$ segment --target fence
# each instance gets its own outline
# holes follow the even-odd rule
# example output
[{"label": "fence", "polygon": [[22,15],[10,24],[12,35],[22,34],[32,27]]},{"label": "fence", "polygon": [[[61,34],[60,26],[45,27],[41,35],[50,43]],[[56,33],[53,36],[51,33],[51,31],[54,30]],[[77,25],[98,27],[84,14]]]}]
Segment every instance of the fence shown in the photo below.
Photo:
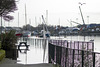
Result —
[{"label": "fence", "polygon": [[[51,40],[53,39],[49,40],[49,46],[48,46],[49,48],[48,53],[49,51],[48,55],[49,53],[48,57],[49,55],[49,63],[58,64],[62,67],[99,67],[100,65],[100,61],[99,63],[100,59],[100,53],[93,52],[94,48],[94,44],[93,42],[89,42],[75,41],[61,40]],[[48,45],[48,40],[44,39],[38,39],[32,38],[32,39],[30,38],[28,39],[27,40],[28,44],[32,44],[37,46],[35,47],[42,47],[44,50],[47,43]],[[44,46],[41,45],[44,44]],[[39,45],[36,45],[37,44]]]},{"label": "fence", "polygon": [[85,50],[73,49],[65,47],[54,45],[50,43],[49,44],[49,63],[57,64],[61,66],[62,67],[99,67],[100,65],[100,61],[99,63],[100,59],[100,53],[98,53],[90,51]]},{"label": "fence", "polygon": [[56,40],[50,39],[36,38],[21,38],[20,41],[27,41],[29,45],[30,44],[35,44],[33,45],[37,44],[41,44],[40,45],[44,43],[45,42],[47,44],[49,40],[49,44],[50,42],[51,44],[60,46],[73,49],[86,50],[90,51],[94,51],[94,42],[90,41],[89,42],[77,41],[61,40]]},{"label": "fence", "polygon": [[94,51],[94,42],[91,41],[87,42],[79,41],[75,41],[63,40],[50,40],[49,43],[51,43],[51,44],[60,46],[73,49],[83,50]]}]

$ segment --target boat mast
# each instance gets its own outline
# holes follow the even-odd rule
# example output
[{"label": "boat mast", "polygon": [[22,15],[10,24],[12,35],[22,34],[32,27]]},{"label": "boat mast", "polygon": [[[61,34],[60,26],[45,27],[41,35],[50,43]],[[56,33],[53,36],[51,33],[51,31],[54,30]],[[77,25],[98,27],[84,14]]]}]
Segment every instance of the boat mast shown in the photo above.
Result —
[{"label": "boat mast", "polygon": [[[83,16],[80,5],[79,8],[81,15],[84,26],[85,26],[85,22]],[[82,6],[82,5],[86,3],[78,3]]]},{"label": "boat mast", "polygon": [[45,22],[46,29],[47,33],[48,31],[48,27],[47,29],[48,21],[48,10],[46,10],[46,24]]},{"label": "boat mast", "polygon": [[83,16],[80,5],[79,7],[80,11],[83,23],[85,25],[84,19]]},{"label": "boat mast", "polygon": [[[27,19],[26,8],[26,3],[25,5],[25,24],[27,27]],[[26,30],[27,32],[27,28],[26,26]]]},{"label": "boat mast", "polygon": [[18,28],[19,26],[19,11],[18,13]]},{"label": "boat mast", "polygon": [[[29,19],[29,23],[31,26],[31,19]],[[30,32],[32,30],[30,27]]]},{"label": "boat mast", "polygon": [[37,28],[37,18],[35,16],[35,24]]},{"label": "boat mast", "polygon": [[43,38],[46,38],[45,33],[45,21],[43,16],[42,14],[43,24],[43,31],[44,29],[43,34]]},{"label": "boat mast", "polygon": [[46,24],[48,24],[48,10],[46,10]]}]

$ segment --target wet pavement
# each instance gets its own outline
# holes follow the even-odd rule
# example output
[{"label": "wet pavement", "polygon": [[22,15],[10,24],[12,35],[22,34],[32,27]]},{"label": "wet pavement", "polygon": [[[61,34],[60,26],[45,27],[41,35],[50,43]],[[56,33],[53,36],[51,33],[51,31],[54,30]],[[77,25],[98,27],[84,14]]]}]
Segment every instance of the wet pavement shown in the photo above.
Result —
[{"label": "wet pavement", "polygon": [[53,67],[53,65],[48,63],[35,64],[20,64],[16,63],[19,61],[8,59],[9,58],[5,58],[1,61],[0,62],[0,67]]}]

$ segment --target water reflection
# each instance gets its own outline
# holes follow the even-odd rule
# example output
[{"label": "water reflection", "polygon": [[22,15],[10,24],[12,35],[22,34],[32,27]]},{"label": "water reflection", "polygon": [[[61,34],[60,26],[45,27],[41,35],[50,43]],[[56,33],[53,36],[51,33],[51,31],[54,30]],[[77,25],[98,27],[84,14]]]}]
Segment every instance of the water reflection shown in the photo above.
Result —
[{"label": "water reflection", "polygon": [[[17,63],[26,64],[33,64],[44,63],[48,63],[48,50],[47,46],[48,48],[47,43],[48,45],[47,40],[41,39],[37,39],[39,40],[32,38],[21,38],[17,41],[20,42],[27,42],[27,44],[31,46],[29,46],[29,51],[27,51],[19,52],[19,55],[18,60],[19,60],[21,61]],[[46,42],[46,46],[45,44]]]},{"label": "water reflection", "polygon": [[[96,52],[100,52],[100,36],[66,36],[66,39],[64,36],[60,36],[61,39],[67,40],[80,41],[87,41],[94,40],[94,51]],[[54,38],[54,37],[53,36],[53,38]],[[57,38],[56,37],[56,39],[57,39]]]},{"label": "water reflection", "polygon": [[[32,37],[30,38],[21,38],[17,41],[19,42],[23,42],[24,41],[28,43],[26,44],[31,45],[29,47],[29,51],[25,51],[27,52],[25,54],[23,50],[22,52],[24,53],[20,53],[19,51],[19,55],[18,60],[19,60],[21,61],[17,63],[26,64],[33,64],[44,63],[48,63],[48,45],[47,41],[46,41],[42,39],[41,38],[37,40],[37,38]],[[82,41],[90,41],[92,38],[94,41],[94,49],[96,52],[100,52],[100,44],[99,46],[100,40],[100,36],[69,36],[63,37],[65,36],[62,36],[58,37],[51,37],[51,39],[60,39],[58,38],[66,40]],[[45,45],[46,42],[47,45]]]}]

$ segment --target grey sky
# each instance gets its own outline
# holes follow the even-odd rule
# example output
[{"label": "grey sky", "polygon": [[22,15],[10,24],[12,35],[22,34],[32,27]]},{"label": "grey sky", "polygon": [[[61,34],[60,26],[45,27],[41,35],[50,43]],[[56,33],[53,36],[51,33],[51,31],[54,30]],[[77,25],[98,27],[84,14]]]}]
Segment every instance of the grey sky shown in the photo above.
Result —
[{"label": "grey sky", "polygon": [[[79,2],[83,3],[87,3],[81,6],[81,7],[85,21],[86,24],[89,23],[100,23],[100,8],[99,10],[100,5],[100,1],[98,0],[20,0],[18,4],[17,2],[18,8],[18,10],[14,13],[11,14],[14,15],[15,19],[14,20],[10,22],[10,26],[18,26],[18,11],[19,13],[19,26],[21,26],[25,25],[25,5],[26,3],[27,15],[27,24],[29,24],[29,22],[30,24],[29,19],[31,20],[31,25],[34,26],[35,26],[40,23],[42,22],[42,18],[40,21],[41,15],[45,15],[43,16],[46,17],[46,10],[48,10],[48,24],[53,25],[57,25],[59,24],[65,26],[70,26],[70,23],[66,20],[70,20],[70,19],[74,21],[76,21],[82,24],[83,24],[81,18],[79,8],[78,9],[79,4],[78,4]],[[8,26],[8,23],[4,24],[7,26]],[[73,26],[77,25],[73,23]],[[89,18],[86,17],[89,16]],[[78,19],[78,20],[75,19],[79,18]],[[37,23],[34,22],[38,21],[37,22]],[[35,19],[36,17],[36,21]],[[60,18],[60,22],[59,20]],[[89,19],[89,22],[88,21]]]}]

